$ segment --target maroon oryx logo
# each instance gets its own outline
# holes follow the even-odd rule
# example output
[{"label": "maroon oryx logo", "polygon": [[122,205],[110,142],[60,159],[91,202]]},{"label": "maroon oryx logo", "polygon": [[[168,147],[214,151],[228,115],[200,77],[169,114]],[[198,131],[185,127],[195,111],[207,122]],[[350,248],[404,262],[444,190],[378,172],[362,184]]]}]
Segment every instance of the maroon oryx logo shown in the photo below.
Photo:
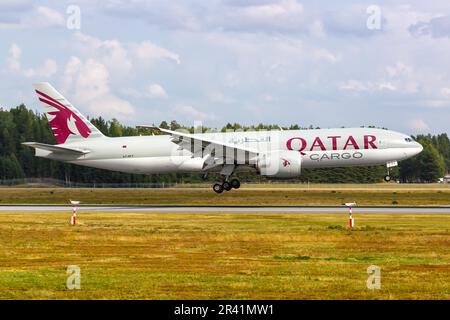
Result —
[{"label": "maroon oryx logo", "polygon": [[[82,119],[67,107],[60,102],[46,94],[38,90],[36,90],[40,101],[53,108],[57,110],[50,111],[46,112],[48,118],[49,124],[55,136],[57,143],[61,144],[65,143],[69,135],[80,135],[84,138],[86,138],[91,134],[91,130],[82,120]],[[72,132],[77,131],[79,132]]]},{"label": "maroon oryx logo", "polygon": [[286,167],[291,165],[291,162],[288,160],[284,158],[280,158],[282,162],[283,167]]}]

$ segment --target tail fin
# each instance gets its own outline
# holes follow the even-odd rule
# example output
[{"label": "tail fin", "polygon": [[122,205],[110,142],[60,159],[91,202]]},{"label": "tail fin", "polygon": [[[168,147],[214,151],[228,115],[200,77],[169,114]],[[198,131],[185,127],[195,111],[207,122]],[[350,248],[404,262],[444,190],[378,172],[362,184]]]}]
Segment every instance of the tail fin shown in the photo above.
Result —
[{"label": "tail fin", "polygon": [[54,88],[48,83],[44,82],[34,84],[35,91],[44,108],[50,127],[52,130],[58,144],[62,144],[66,142],[70,142],[74,140],[103,137],[105,136],[88,120],[69,102]]}]

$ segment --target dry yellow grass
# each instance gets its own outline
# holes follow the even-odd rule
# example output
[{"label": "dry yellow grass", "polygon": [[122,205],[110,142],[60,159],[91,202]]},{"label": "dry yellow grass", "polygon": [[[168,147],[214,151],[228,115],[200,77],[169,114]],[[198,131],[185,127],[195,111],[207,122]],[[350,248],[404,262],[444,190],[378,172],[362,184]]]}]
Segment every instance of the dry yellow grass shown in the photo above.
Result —
[{"label": "dry yellow grass", "polygon": [[[68,224],[70,213],[0,213],[0,299],[41,299],[45,298],[80,299],[232,299],[450,299],[450,228],[448,215],[404,215],[366,214],[356,215],[357,228],[353,231],[345,230],[346,215],[308,214],[182,214],[169,213],[137,214],[87,213],[82,211],[78,214],[79,224],[73,227]],[[81,290],[66,290],[66,265],[79,265],[81,269]],[[381,267],[381,290],[366,289],[367,269],[371,264]]]}]

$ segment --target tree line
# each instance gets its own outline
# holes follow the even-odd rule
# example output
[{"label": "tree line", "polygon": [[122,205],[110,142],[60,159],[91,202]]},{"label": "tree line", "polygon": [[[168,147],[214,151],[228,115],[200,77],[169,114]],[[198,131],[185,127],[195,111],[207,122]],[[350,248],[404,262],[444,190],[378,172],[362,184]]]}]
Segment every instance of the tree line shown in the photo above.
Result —
[{"label": "tree line", "polygon": [[[51,144],[55,144],[55,139],[49,127],[45,115],[29,110],[24,104],[8,110],[0,109],[0,181],[28,178],[52,178],[69,182],[97,184],[106,183],[178,183],[182,182],[191,183],[199,182],[204,180],[203,174],[175,174],[139,175],[122,173],[73,165],[35,157],[33,149],[22,145],[22,142],[33,141]],[[446,133],[436,135],[420,135],[413,138],[424,146],[423,152],[417,156],[400,162],[399,167],[394,169],[392,175],[404,182],[435,182],[445,174],[450,169],[450,141]],[[328,183],[340,183],[344,182],[361,183],[369,183],[380,182],[386,173],[386,166],[372,166],[370,167],[304,169],[297,182]],[[146,129],[140,129],[123,125],[117,119],[107,120],[99,117],[90,119],[93,124],[104,134],[111,137],[160,134],[159,132]],[[233,130],[272,130],[281,128],[277,125],[269,125],[261,124],[253,126],[243,126],[236,123],[232,124],[228,123],[220,131]],[[194,132],[195,128],[183,126],[174,120],[170,122],[163,121],[159,127],[175,130],[182,128]],[[238,176],[243,181],[264,181],[268,178],[248,173],[243,173]],[[306,128],[298,125],[292,125],[280,129],[313,129],[312,125]],[[205,179],[212,181],[218,178],[213,176]]]}]

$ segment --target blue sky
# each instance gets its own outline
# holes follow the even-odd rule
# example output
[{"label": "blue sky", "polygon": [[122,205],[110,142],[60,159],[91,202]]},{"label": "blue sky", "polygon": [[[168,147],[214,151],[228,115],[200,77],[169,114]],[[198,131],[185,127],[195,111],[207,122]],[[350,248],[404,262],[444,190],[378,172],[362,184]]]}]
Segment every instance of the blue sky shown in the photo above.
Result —
[{"label": "blue sky", "polygon": [[[35,81],[49,81],[85,114],[109,119],[115,117],[128,125],[149,124],[174,119],[186,124],[202,121],[207,126],[220,127],[229,122],[248,124],[266,123],[311,125],[325,127],[373,125],[413,134],[449,132],[450,114],[450,3],[444,0],[432,1],[312,1],[280,0],[144,1],[140,0],[62,1],[1,0],[0,7],[0,106],[8,108],[24,102],[33,109],[39,108],[30,85]],[[80,29],[67,28],[67,23],[75,17],[66,11],[71,4],[80,9]]]}]

